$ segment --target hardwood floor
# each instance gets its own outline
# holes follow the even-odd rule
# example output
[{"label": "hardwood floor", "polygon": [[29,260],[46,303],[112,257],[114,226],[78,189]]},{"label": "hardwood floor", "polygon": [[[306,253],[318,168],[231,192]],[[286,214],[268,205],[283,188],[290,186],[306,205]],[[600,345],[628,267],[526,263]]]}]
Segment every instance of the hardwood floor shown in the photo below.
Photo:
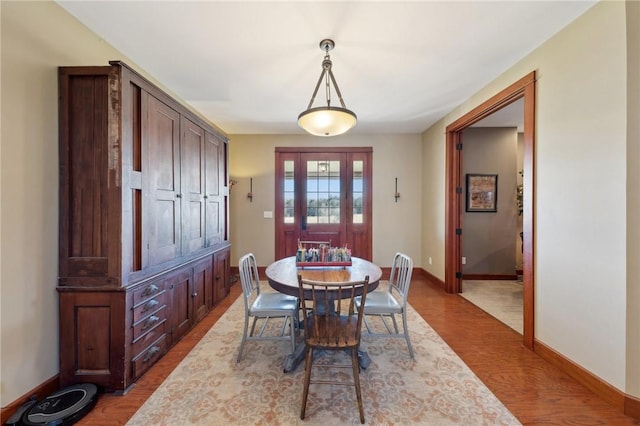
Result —
[{"label": "hardwood floor", "polygon": [[[438,286],[418,277],[413,280],[410,291],[409,302],[519,420],[526,425],[639,425],[640,421],[623,415],[573,379],[522,346],[522,336],[510,328],[456,294],[447,294]],[[231,294],[191,331],[136,383],[135,387],[125,396],[101,395],[94,409],[77,424],[102,426],[123,425],[130,418],[225,311],[241,292],[241,285],[237,283],[231,287]]]}]

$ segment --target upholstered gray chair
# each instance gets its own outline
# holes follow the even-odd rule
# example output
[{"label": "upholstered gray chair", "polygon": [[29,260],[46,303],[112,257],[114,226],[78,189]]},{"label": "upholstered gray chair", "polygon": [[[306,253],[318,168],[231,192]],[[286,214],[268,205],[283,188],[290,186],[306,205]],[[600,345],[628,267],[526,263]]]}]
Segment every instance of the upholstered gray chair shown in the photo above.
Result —
[{"label": "upholstered gray chair", "polygon": [[[251,252],[241,257],[239,261],[240,280],[242,285],[245,310],[244,326],[243,335],[236,362],[240,362],[246,341],[251,340],[290,340],[293,353],[295,352],[296,338],[295,330],[298,323],[299,306],[297,297],[279,293],[261,292],[257,265],[255,257]],[[273,335],[265,336],[264,334],[268,321],[274,318],[282,318],[284,321],[279,335]],[[255,330],[258,319],[264,320],[257,335]],[[284,334],[288,322],[290,331],[289,335]],[[250,318],[253,320],[250,332],[248,331]]]},{"label": "upholstered gray chair", "polygon": [[[356,305],[359,310],[363,310],[365,315],[364,322],[368,332],[362,335],[381,337],[392,337],[405,338],[411,358],[415,358],[409,334],[406,314],[407,306],[407,300],[411,279],[413,267],[413,260],[407,255],[400,253],[396,253],[393,260],[388,287],[384,288],[380,291],[381,286],[367,295],[364,305],[363,307],[360,298],[356,299]],[[367,320],[367,316],[372,316],[374,315],[380,317],[388,333],[373,332]],[[395,314],[402,315],[403,329],[400,333]],[[390,317],[393,324],[393,330],[385,319]]]}]

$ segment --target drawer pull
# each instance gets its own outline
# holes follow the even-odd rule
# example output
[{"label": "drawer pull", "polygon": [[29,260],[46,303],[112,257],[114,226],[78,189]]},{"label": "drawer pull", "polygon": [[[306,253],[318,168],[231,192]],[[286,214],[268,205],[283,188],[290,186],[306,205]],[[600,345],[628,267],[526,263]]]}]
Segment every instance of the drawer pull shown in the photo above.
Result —
[{"label": "drawer pull", "polygon": [[147,287],[142,294],[143,297],[146,297],[156,293],[160,289],[155,285],[151,285]]},{"label": "drawer pull", "polygon": [[197,291],[196,293],[195,291],[192,295],[193,298],[197,297],[198,295]]},{"label": "drawer pull", "polygon": [[145,305],[141,312],[146,312],[152,309],[160,303],[157,300],[153,299],[149,301],[145,304]]},{"label": "drawer pull", "polygon": [[219,274],[215,276],[215,279],[218,280],[221,278],[221,274],[220,276]]},{"label": "drawer pull", "polygon": [[144,324],[141,328],[141,330],[145,330],[149,328],[159,320],[159,317],[152,315],[146,320]]},{"label": "drawer pull", "polygon": [[160,350],[160,347],[158,346],[153,346],[147,353],[144,358],[143,361],[145,363],[149,362]]}]

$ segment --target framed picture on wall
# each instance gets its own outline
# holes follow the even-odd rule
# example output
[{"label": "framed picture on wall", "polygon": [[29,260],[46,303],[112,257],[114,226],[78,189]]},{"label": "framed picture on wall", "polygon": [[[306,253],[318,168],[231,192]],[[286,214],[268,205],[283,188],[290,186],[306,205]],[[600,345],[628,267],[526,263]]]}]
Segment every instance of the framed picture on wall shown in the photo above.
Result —
[{"label": "framed picture on wall", "polygon": [[498,174],[466,174],[466,212],[497,212],[497,194]]}]

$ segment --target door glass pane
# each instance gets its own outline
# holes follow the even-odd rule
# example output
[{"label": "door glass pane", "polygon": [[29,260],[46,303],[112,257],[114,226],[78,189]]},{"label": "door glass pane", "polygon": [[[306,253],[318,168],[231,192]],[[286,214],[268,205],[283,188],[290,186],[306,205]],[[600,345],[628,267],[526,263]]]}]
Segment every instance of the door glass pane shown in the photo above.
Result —
[{"label": "door glass pane", "polygon": [[307,224],[313,224],[340,223],[340,161],[321,161],[307,161],[306,197],[307,201]]},{"label": "door glass pane", "polygon": [[295,223],[294,212],[295,193],[294,170],[294,161],[288,160],[284,162],[284,198],[284,223]]},{"label": "door glass pane", "polygon": [[357,161],[353,161],[352,192],[353,196],[353,212],[352,223],[363,224],[363,205],[364,191],[363,168],[363,161],[359,160]]}]

